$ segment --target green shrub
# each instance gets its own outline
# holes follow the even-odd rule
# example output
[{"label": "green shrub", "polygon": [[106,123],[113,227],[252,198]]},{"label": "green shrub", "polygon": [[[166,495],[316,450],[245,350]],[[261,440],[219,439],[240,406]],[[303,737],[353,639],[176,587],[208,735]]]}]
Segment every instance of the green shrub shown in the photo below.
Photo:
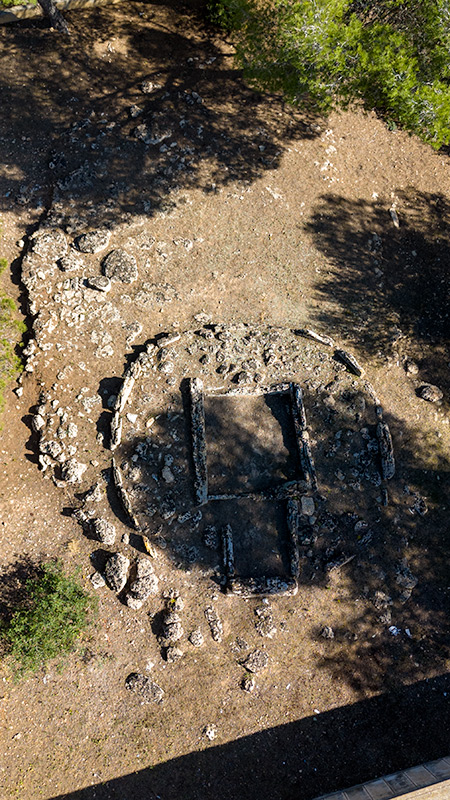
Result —
[{"label": "green shrub", "polygon": [[27,580],[24,596],[8,620],[1,625],[0,632],[8,659],[16,676],[20,677],[45,667],[49,660],[62,656],[72,650],[83,632],[88,628],[96,602],[83,588],[75,577],[64,574],[60,563],[45,563],[40,565],[35,576]]},{"label": "green shrub", "polygon": [[211,18],[233,35],[238,61],[247,80],[257,88],[282,93],[288,101],[322,114],[358,101],[367,109],[375,109],[391,126],[396,125],[416,134],[437,148],[450,142],[450,0],[301,0],[210,0]]}]

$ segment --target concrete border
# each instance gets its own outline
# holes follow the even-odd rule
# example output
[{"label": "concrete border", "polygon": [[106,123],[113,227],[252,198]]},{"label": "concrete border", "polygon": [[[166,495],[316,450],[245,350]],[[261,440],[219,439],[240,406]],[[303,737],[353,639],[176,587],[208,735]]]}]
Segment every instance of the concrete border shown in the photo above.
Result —
[{"label": "concrete border", "polygon": [[388,775],[378,779],[316,798],[316,800],[399,800],[403,798],[407,800],[447,800],[450,796],[450,756]]},{"label": "concrete border", "polygon": [[[19,5],[8,8],[0,8],[0,24],[6,24],[32,18],[44,18],[41,7],[37,4],[36,6],[24,5]],[[100,6],[110,4],[117,4],[121,0],[56,0],[56,5],[59,11],[67,10],[88,9],[96,6]]]}]

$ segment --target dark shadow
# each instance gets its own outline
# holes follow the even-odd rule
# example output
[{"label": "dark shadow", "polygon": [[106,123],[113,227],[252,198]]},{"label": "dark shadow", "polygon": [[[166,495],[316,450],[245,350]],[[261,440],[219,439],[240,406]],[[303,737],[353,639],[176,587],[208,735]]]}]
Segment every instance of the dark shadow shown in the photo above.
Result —
[{"label": "dark shadow", "polygon": [[[125,16],[113,6],[66,14],[73,33],[70,39],[51,34],[44,21],[26,22],[8,26],[2,33],[6,61],[17,51],[27,53],[19,75],[5,69],[0,80],[0,94],[4,111],[0,140],[8,168],[0,179],[0,209],[10,209],[12,204],[29,209],[50,211],[45,224],[62,225],[69,233],[81,231],[87,225],[116,225],[118,212],[122,222],[141,214],[167,213],[183,201],[183,189],[196,187],[212,193],[235,181],[251,182],[268,170],[277,169],[288,140],[314,136],[307,117],[286,109],[278,98],[264,98],[244,86],[214,31],[205,29],[200,17],[182,5],[134,3]],[[144,80],[152,84],[147,94],[140,89]]]},{"label": "dark shadow", "polygon": [[27,583],[31,580],[35,579],[40,573],[40,565],[38,561],[32,559],[25,555],[18,558],[13,562],[2,572],[0,582],[0,621],[7,624],[15,610],[25,602],[28,596]]},{"label": "dark shadow", "polygon": [[[362,403],[362,393],[357,389],[336,391],[333,405],[326,387],[303,387],[306,417],[314,432],[313,452],[319,487],[314,495],[315,517],[299,516],[300,588],[328,588],[341,577],[350,606],[316,664],[361,693],[389,690],[445,670],[450,651],[448,616],[448,542],[447,503],[450,493],[450,476],[445,450],[415,431],[405,429],[403,420],[386,414],[394,442],[398,472],[392,481],[382,483],[374,406]],[[231,526],[238,577],[286,577],[286,502],[246,496],[246,491],[259,492],[260,486],[243,487],[241,478],[252,473],[252,463],[270,467],[263,489],[277,488],[279,459],[274,458],[273,441],[293,459],[290,422],[285,411],[280,415],[260,397],[271,427],[270,437],[251,406],[245,409],[246,396],[211,397],[211,407],[206,403],[206,450],[216,443],[207,431],[222,431],[214,457],[208,461],[208,469],[220,478],[228,464],[225,491],[233,493],[226,500],[212,499],[202,506],[195,506],[189,407],[185,381],[180,389],[175,387],[164,413],[145,400],[145,417],[156,415],[150,436],[132,436],[124,429],[124,440],[115,453],[132,506],[143,531],[156,548],[162,547],[178,569],[197,569],[213,581],[223,583],[221,532],[227,524]],[[225,419],[215,404],[224,398],[232,402],[234,410]],[[110,495],[117,509],[118,502],[111,484]],[[251,429],[257,418],[258,432]]]},{"label": "dark shadow", "polygon": [[421,382],[437,383],[446,393],[450,389],[449,374],[447,366],[450,337],[449,313],[450,209],[447,197],[407,189],[398,192],[395,210],[399,227],[395,227],[388,206],[380,201],[350,200],[331,194],[323,196],[306,228],[313,234],[315,244],[332,264],[332,271],[316,285],[316,298],[321,302],[315,316],[326,330],[335,330],[351,338],[361,354],[373,356],[411,356],[419,361]]},{"label": "dark shadow", "polygon": [[180,800],[216,800],[218,793],[223,800],[259,800],[262,796],[277,800],[310,800],[320,794],[343,788],[427,761],[446,756],[449,752],[450,706],[446,698],[450,688],[449,676],[443,675],[428,681],[423,681],[377,697],[253,734],[220,746],[213,746],[143,770],[58,797],[52,800],[140,800]]}]

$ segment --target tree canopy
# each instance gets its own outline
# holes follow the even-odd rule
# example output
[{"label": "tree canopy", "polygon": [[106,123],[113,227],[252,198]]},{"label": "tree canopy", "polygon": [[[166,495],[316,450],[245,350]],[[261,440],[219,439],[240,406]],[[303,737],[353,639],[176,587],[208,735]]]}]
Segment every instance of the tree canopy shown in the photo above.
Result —
[{"label": "tree canopy", "polygon": [[298,0],[214,0],[212,17],[222,26],[233,32],[237,57],[246,78],[256,88],[282,93],[289,102],[324,113],[359,102],[367,109],[375,109],[391,126],[398,126],[418,135],[436,148],[450,142],[450,0]]}]

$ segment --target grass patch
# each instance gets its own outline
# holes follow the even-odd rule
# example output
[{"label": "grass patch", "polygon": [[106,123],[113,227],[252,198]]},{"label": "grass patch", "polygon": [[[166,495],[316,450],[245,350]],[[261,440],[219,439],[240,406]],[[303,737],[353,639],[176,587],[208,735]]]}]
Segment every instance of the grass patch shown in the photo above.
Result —
[{"label": "grass patch", "polygon": [[11,8],[20,5],[33,6],[37,6],[37,0],[24,0],[24,2],[20,2],[20,0],[0,0],[0,10],[3,8]]},{"label": "grass patch", "polygon": [[5,621],[1,624],[0,633],[5,655],[16,677],[21,677],[45,667],[50,660],[61,657],[73,650],[84,631],[88,628],[98,601],[85,591],[76,577],[64,574],[60,563],[42,563],[25,584],[25,589],[16,607]]}]

